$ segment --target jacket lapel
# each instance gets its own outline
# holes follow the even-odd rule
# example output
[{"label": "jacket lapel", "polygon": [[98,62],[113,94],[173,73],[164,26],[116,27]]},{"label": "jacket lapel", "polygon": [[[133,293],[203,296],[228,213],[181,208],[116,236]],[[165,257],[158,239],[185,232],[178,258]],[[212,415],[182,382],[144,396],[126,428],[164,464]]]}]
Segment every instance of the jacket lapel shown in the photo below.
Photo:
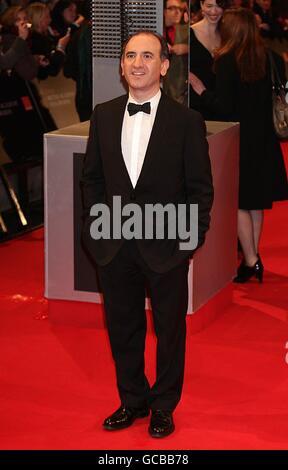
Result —
[{"label": "jacket lapel", "polygon": [[115,105],[115,110],[113,118],[115,120],[110,125],[110,133],[111,141],[115,143],[115,150],[117,163],[117,167],[119,164],[119,171],[121,171],[130,187],[133,188],[127,168],[124,159],[122,152],[121,141],[123,120],[127,102],[128,98],[128,95],[123,95],[117,104],[117,108]]},{"label": "jacket lapel", "polygon": [[154,123],[148,145],[141,171],[138,179],[136,184],[136,188],[145,178],[145,177],[149,175],[150,166],[156,157],[164,142],[165,134],[164,132],[167,125],[168,114],[167,111],[167,100],[165,94],[162,93],[157,110]]}]

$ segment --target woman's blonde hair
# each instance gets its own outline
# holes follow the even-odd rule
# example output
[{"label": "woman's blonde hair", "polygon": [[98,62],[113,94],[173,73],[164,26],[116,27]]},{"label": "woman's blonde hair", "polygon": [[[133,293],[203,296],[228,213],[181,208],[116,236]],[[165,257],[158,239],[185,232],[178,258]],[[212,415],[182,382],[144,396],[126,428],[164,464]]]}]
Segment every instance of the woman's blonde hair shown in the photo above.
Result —
[{"label": "woman's blonde hair", "polygon": [[28,19],[31,22],[33,30],[38,31],[40,22],[42,17],[44,13],[48,8],[45,4],[38,2],[36,2],[29,5],[26,10],[27,11]]}]

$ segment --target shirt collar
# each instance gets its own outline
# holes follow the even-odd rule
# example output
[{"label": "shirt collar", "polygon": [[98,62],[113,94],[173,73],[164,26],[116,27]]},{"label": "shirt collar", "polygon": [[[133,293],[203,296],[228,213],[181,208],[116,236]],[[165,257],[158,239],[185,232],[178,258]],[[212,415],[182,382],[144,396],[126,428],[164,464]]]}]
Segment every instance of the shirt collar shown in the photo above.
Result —
[{"label": "shirt collar", "polygon": [[127,105],[128,105],[129,102],[138,104],[142,104],[146,102],[150,102],[151,110],[151,111],[157,107],[159,103],[161,96],[161,89],[159,89],[157,93],[151,98],[142,102],[138,102],[134,99],[130,93],[129,94]]}]

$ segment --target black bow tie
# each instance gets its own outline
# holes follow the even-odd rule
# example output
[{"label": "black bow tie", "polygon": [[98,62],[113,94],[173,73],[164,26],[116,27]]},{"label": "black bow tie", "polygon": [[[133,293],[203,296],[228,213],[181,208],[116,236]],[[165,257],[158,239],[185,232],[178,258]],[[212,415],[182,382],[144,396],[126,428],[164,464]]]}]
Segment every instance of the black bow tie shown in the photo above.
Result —
[{"label": "black bow tie", "polygon": [[150,114],[151,110],[151,107],[150,102],[147,102],[143,104],[142,105],[134,103],[128,103],[127,109],[129,113],[130,116],[135,114],[141,111],[145,113]]}]

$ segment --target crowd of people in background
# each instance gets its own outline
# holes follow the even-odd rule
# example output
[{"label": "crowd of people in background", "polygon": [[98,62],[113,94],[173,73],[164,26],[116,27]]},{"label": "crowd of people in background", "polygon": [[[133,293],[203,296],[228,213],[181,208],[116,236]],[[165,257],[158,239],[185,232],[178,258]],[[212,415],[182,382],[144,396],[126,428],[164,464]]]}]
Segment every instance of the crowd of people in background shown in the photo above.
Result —
[{"label": "crowd of people in background", "polygon": [[[62,69],[66,78],[72,78],[76,83],[76,93],[75,102],[80,121],[88,120],[92,110],[91,33],[91,24],[90,20],[91,0],[44,0],[40,1],[26,0],[0,0],[0,70],[11,70],[24,80],[38,79],[43,80],[50,76],[56,76]],[[209,81],[214,80],[214,75],[210,71],[213,60],[213,52],[220,44],[220,34],[216,24],[214,30],[207,29],[200,0],[190,0],[190,10],[188,0],[164,0],[164,13],[165,33],[171,53],[169,78],[164,85],[165,91],[171,94],[184,104],[187,99],[187,80],[186,73],[188,65],[188,27],[192,26],[190,30],[190,55],[189,59],[196,71],[200,68],[200,79],[203,72]],[[288,41],[288,2],[284,0],[228,0],[229,7],[243,7],[253,9],[262,37],[266,39],[276,39],[283,42],[283,58],[288,62],[288,46],[285,46]],[[192,88],[190,88],[190,107],[199,107],[200,103]],[[213,111],[204,118],[213,117]],[[201,48],[201,38],[206,49]],[[212,53],[205,57],[207,51]]]},{"label": "crowd of people in background", "polygon": [[[0,127],[3,148],[12,160],[26,159],[28,155],[34,157],[43,153],[42,137],[43,133],[56,129],[56,124],[49,110],[43,106],[39,91],[37,87],[37,81],[57,76],[61,72],[68,78],[72,78],[76,83],[75,105],[80,121],[88,120],[92,111],[92,73],[90,0],[58,0],[40,1],[18,0],[1,0],[0,5]],[[23,112],[33,109],[36,112],[24,115]],[[15,139],[15,128],[19,129],[18,138]]]},{"label": "crowd of people in background", "polygon": [[[13,86],[22,89],[24,81],[29,87],[32,79],[44,80],[51,76],[57,76],[62,70],[65,77],[73,79],[76,83],[75,105],[80,121],[89,120],[92,110],[91,0],[0,0],[0,78],[7,87],[7,74],[13,77]],[[200,78],[208,89],[214,90],[216,77],[213,68],[215,54],[221,43],[220,25],[224,9],[244,7],[251,10],[255,16],[260,34],[270,47],[280,53],[286,63],[286,73],[288,69],[288,0],[225,0],[217,1],[218,12],[213,12],[213,2],[197,0],[163,0],[164,10],[164,35],[168,43],[170,52],[170,68],[163,84],[164,91],[174,99],[199,111],[206,120],[218,120],[223,118],[219,110],[203,108],[203,102],[191,85],[188,94],[187,71],[190,64],[190,71]],[[46,116],[43,131],[55,130],[56,125],[48,110],[44,110],[38,98],[37,89],[32,91],[41,114]]]},{"label": "crowd of people in background", "polygon": [[[90,14],[91,4],[90,0],[44,0],[40,1],[26,0],[0,0],[0,69],[13,69],[25,80],[36,78],[43,80],[49,76],[56,76],[62,68],[66,77],[73,78],[76,82],[76,108],[81,121],[88,119],[91,113],[92,80],[91,67],[91,33]],[[185,72],[187,68],[187,30],[186,26],[192,26],[190,48],[195,49],[195,54],[190,53],[190,61],[198,61],[199,46],[198,41],[201,35],[207,36],[200,0],[191,0],[189,13],[189,2],[185,0],[164,0],[165,31],[171,54],[171,76],[173,68],[177,75],[166,88],[176,87],[178,94],[187,95],[185,80],[179,74],[179,67]],[[266,39],[276,39],[283,42],[283,58],[288,62],[288,26],[288,2],[284,0],[228,0],[229,6],[250,8],[254,13],[262,36]],[[209,40],[213,49],[220,45],[220,31],[216,28],[213,32],[209,31]],[[197,98],[190,88],[190,98],[192,105]],[[27,25],[31,26],[26,33]]]},{"label": "crowd of people in background", "polygon": [[[209,88],[215,86],[215,74],[213,70],[214,54],[220,46],[221,40],[220,27],[222,14],[217,13],[215,21],[206,22],[209,15],[209,10],[213,9],[213,2],[197,0],[191,0],[189,4],[188,0],[164,0],[164,34],[168,43],[170,52],[170,68],[164,83],[164,91],[179,102],[200,111],[206,120],[216,120],[224,117],[214,111],[201,109],[201,100],[190,86],[188,104],[187,73],[188,62],[191,70],[202,79]],[[234,8],[246,8],[253,12],[260,34],[267,46],[282,56],[286,66],[286,71],[288,75],[288,2],[284,0],[224,0],[217,3],[219,9]],[[188,47],[188,37],[190,37],[190,43]]]}]

